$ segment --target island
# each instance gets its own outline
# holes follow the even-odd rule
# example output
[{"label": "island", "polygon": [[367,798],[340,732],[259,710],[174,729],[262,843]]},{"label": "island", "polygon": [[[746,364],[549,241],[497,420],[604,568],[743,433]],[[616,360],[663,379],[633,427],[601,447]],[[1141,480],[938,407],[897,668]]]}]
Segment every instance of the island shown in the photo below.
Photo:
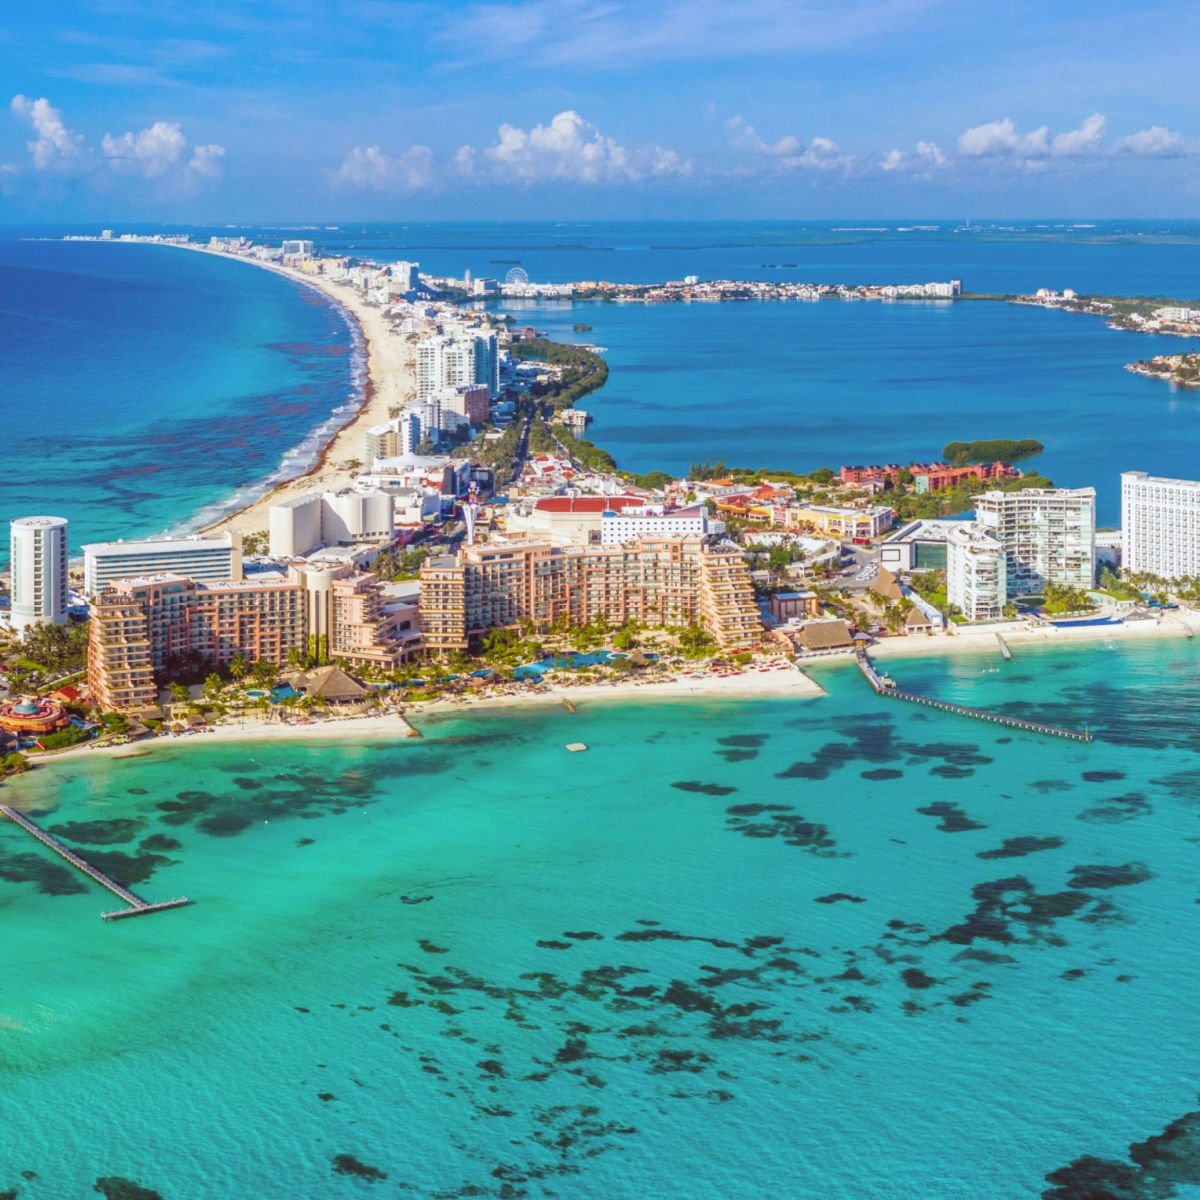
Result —
[{"label": "island", "polygon": [[1179,386],[1191,388],[1200,387],[1200,353],[1193,352],[1174,355],[1161,355],[1127,364],[1126,369],[1132,373],[1165,380]]}]

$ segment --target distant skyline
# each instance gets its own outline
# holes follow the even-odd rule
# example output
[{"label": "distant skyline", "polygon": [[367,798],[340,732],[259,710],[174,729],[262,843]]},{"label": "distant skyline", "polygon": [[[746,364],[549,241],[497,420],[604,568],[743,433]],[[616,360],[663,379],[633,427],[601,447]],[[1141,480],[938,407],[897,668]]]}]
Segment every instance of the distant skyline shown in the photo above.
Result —
[{"label": "distant skyline", "polygon": [[1196,5],[1099,0],[1087,6],[929,0],[694,0],[645,6],[625,0],[500,0],[489,4],[302,0],[212,1],[68,0],[13,9],[1,19],[0,221],[215,221],[683,218],[849,218],[885,215],[1200,217],[1200,114],[1189,51],[1200,32]]}]

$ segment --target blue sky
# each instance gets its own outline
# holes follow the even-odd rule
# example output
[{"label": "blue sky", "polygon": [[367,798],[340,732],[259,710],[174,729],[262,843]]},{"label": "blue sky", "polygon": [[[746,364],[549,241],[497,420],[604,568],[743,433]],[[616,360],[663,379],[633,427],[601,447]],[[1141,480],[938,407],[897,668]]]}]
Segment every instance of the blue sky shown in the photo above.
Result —
[{"label": "blue sky", "polygon": [[50,0],[4,6],[0,27],[0,219],[253,221],[322,219],[957,216],[1200,216],[1200,95],[1194,83],[1200,4],[1106,0],[966,0],[496,0],[490,3],[409,3],[384,0]]}]

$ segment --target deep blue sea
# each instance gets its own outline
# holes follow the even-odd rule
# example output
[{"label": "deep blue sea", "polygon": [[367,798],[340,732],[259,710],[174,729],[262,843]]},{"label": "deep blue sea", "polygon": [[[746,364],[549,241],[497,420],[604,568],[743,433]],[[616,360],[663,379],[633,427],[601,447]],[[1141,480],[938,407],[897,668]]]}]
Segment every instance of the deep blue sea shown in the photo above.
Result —
[{"label": "deep blue sea", "polygon": [[[591,433],[627,470],[683,469],[700,460],[804,470],[850,462],[935,459],[946,441],[988,437],[1037,437],[1048,449],[1030,465],[1066,486],[1096,485],[1101,523],[1118,522],[1117,477],[1126,468],[1192,477],[1200,422],[1200,396],[1122,371],[1131,359],[1188,348],[1190,342],[1109,331],[1099,320],[991,303],[825,303],[709,306],[504,305],[507,310],[555,335],[604,345],[612,370],[608,386],[586,404],[596,417]],[[357,397],[362,374],[345,321],[311,291],[248,266],[162,248],[18,240],[22,235],[94,231],[8,229],[0,238],[0,519],[49,510],[71,518],[73,547],[98,537],[137,536],[193,525],[310,463],[322,429],[334,426]],[[941,222],[935,231],[899,232],[917,222],[839,223],[668,223],[411,225],[243,230],[260,241],[310,235],[321,249],[384,260],[410,257],[437,274],[501,275],[519,265],[535,280],[726,277],[881,283],[960,278],[972,292],[1017,292],[1044,286],[1121,294],[1200,295],[1200,224],[1033,222],[1019,229]]]},{"label": "deep blue sea", "polygon": [[271,273],[208,256],[160,247],[16,240],[0,238],[0,519],[45,512],[69,518],[73,551],[92,539],[152,535],[210,518],[275,477],[289,477],[312,461],[320,441],[317,430],[340,424],[360,397],[362,354],[354,348],[358,333],[320,294]]}]

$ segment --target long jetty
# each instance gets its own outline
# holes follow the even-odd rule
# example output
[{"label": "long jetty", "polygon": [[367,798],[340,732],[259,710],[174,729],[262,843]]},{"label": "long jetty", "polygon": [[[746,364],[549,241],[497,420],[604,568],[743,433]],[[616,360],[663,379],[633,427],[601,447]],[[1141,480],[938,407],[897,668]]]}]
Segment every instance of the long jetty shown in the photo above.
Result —
[{"label": "long jetty", "polygon": [[1088,730],[1079,731],[944,701],[904,691],[885,681],[876,670],[863,650],[856,653],[856,661],[860,670],[877,695],[917,704],[962,716],[985,721],[1015,729],[1073,740],[1087,742],[1094,740],[1093,736]]},{"label": "long jetty", "polygon": [[103,920],[115,920],[187,905],[191,902],[184,897],[155,903],[146,902],[77,855],[61,842],[23,815],[7,805],[0,804],[0,813],[19,826],[88,877],[120,898],[128,907],[124,909],[102,913]]}]

